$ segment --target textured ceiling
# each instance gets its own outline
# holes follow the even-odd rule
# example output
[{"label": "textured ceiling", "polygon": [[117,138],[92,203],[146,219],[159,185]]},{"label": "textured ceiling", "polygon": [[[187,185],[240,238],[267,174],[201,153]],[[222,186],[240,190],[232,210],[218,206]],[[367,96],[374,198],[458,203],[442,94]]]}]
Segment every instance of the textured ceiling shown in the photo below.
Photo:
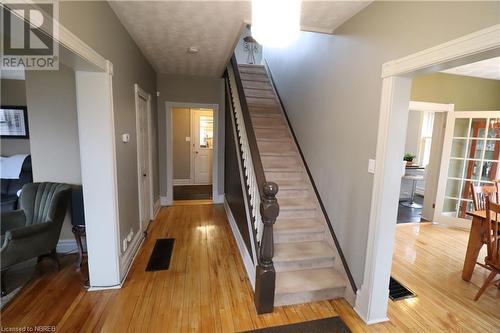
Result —
[{"label": "textured ceiling", "polygon": [[496,80],[500,80],[500,57],[496,57],[473,63],[453,68],[443,71],[444,73],[475,77]]},{"label": "textured ceiling", "polygon": [[[233,50],[244,23],[251,21],[251,1],[187,1],[108,1],[124,26],[142,50],[145,55],[158,72],[162,73],[207,76],[220,76]],[[301,23],[303,30],[331,33],[337,27],[369,4],[371,1],[304,1],[302,5],[302,14]],[[187,49],[192,46],[199,49],[198,54],[188,54]]]}]

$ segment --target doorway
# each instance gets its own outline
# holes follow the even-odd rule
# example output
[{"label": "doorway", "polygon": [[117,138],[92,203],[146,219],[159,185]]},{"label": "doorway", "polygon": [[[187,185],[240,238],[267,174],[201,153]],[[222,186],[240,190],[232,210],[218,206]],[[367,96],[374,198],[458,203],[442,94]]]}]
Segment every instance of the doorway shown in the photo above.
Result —
[{"label": "doorway", "polygon": [[214,170],[216,167],[214,159],[216,146],[215,131],[215,113],[216,109],[213,107],[194,105],[189,105],[185,106],[172,106],[171,111],[172,133],[172,199],[177,203],[188,200],[203,200],[211,203],[213,197],[215,180],[214,178],[215,174]]},{"label": "doorway", "polygon": [[357,293],[355,311],[368,323],[387,321],[388,293],[386,288],[389,284],[396,227],[397,207],[401,178],[401,157],[404,153],[404,144],[400,138],[405,137],[412,77],[425,73],[430,73],[480,61],[500,55],[500,43],[498,36],[500,25],[496,25],[405,57],[385,63],[382,67],[382,86],[376,155],[375,165],[366,256],[363,283]]},{"label": "doorway", "polygon": [[425,221],[433,221],[434,217],[436,198],[444,136],[448,113],[454,111],[454,105],[429,102],[410,101],[403,162],[403,169],[399,199],[397,223],[419,223]]},{"label": "doorway", "polygon": [[137,146],[138,189],[139,197],[140,231],[145,232],[154,214],[153,203],[152,165],[151,142],[151,95],[147,93],[136,84],[135,86],[136,120]]}]

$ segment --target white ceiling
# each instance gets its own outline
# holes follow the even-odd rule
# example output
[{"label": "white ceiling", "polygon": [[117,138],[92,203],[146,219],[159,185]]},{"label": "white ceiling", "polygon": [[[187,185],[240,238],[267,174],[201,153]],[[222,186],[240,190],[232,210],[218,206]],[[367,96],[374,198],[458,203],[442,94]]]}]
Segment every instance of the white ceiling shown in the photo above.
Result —
[{"label": "white ceiling", "polygon": [[[122,23],[148,59],[158,72],[162,73],[207,76],[221,76],[227,61],[231,55],[244,23],[251,21],[251,1],[192,1],[184,0],[182,1],[108,1]],[[317,1],[305,0],[302,5],[302,14],[301,23],[303,30],[332,33],[334,29],[368,5],[372,1]],[[194,46],[200,50],[197,54],[187,54],[187,48]]]},{"label": "white ceiling", "polygon": [[458,75],[475,77],[487,79],[500,80],[500,57],[496,57],[465,65],[453,68],[443,71],[445,73]]}]

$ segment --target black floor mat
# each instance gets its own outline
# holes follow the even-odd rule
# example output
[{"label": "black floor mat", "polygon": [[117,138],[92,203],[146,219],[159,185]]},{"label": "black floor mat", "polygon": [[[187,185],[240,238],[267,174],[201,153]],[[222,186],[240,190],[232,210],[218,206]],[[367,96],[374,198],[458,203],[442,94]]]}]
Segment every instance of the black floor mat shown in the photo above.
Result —
[{"label": "black floor mat", "polygon": [[332,317],[328,318],[292,324],[280,326],[271,327],[249,331],[246,331],[246,333],[348,333],[352,332],[349,329],[341,319],[340,317]]},{"label": "black floor mat", "polygon": [[174,200],[197,200],[212,199],[212,185],[188,185],[180,186],[182,185],[177,185],[173,187],[173,194]]},{"label": "black floor mat", "polygon": [[390,291],[389,296],[391,300],[396,301],[408,298],[416,297],[416,294],[414,293],[392,277],[390,277],[389,290]]},{"label": "black floor mat", "polygon": [[175,239],[171,238],[166,239],[158,239],[154,247],[147,266],[146,271],[168,270],[169,268],[171,258]]}]

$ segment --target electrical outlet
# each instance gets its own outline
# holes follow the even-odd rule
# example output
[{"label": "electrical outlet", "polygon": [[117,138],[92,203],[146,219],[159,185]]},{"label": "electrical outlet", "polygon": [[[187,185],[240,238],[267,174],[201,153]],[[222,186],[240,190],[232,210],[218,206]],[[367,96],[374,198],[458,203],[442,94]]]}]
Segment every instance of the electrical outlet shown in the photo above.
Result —
[{"label": "electrical outlet", "polygon": [[123,252],[124,252],[126,251],[128,246],[128,242],[126,238],[125,239],[124,238],[122,242]]}]

